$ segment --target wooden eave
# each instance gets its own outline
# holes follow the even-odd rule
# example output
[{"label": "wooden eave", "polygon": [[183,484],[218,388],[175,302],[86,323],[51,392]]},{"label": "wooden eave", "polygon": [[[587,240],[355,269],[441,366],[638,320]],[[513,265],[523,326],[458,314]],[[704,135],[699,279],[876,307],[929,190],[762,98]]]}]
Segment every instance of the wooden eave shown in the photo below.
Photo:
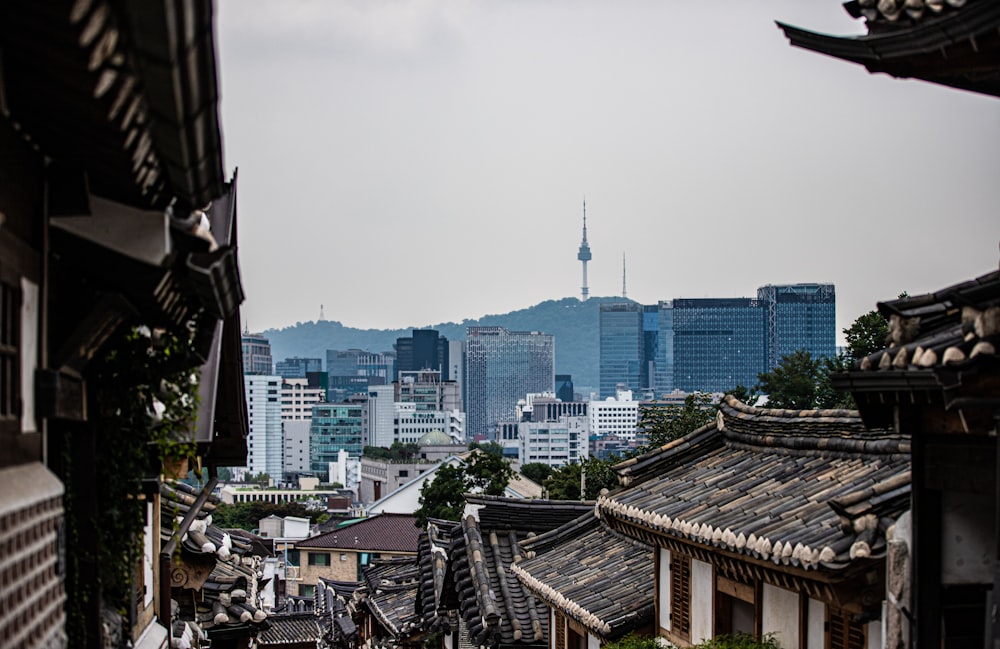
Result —
[{"label": "wooden eave", "polygon": [[856,561],[843,571],[807,570],[791,565],[778,565],[769,560],[764,560],[669,535],[618,517],[607,516],[606,520],[609,527],[650,545],[686,555],[714,566],[718,574],[743,583],[755,580],[795,592],[805,592],[809,597],[833,604],[849,612],[858,614],[875,611],[884,598],[884,561],[880,558]]}]

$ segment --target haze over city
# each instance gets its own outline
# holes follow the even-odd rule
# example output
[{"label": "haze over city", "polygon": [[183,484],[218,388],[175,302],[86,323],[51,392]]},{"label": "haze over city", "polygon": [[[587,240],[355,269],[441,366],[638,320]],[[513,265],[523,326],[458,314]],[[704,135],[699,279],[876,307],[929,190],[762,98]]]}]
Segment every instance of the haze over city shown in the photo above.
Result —
[{"label": "haze over city", "polygon": [[243,321],[256,331],[318,319],[322,303],[326,318],[365,329],[420,326],[507,311],[580,293],[579,245],[582,200],[588,200],[591,296],[622,294],[622,253],[627,255],[629,297],[644,303],[679,297],[750,296],[762,284],[813,281],[837,285],[838,331],[887,296],[932,290],[997,266],[1000,114],[990,97],[867,73],[863,68],[789,46],[774,20],[840,35],[864,30],[838,4],[770,0],[735,4],[627,2],[454,3],[436,2],[222,2],[217,10],[226,165],[239,166],[242,270],[248,294]]}]

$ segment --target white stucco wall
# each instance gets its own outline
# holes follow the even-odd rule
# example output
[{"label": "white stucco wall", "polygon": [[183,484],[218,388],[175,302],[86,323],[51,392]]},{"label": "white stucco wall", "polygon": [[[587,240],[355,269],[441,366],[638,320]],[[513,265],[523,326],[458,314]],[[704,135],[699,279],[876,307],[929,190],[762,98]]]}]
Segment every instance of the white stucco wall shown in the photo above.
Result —
[{"label": "white stucco wall", "polygon": [[587,635],[587,649],[600,649],[601,645],[599,638],[589,633]]},{"label": "white stucco wall", "polygon": [[657,577],[658,599],[658,608],[657,613],[659,627],[670,630],[670,558],[670,550],[663,548],[659,548],[659,573]]},{"label": "white stucco wall", "polygon": [[713,637],[713,622],[714,582],[712,565],[692,558],[691,563],[691,642],[696,644]]},{"label": "white stucco wall", "polygon": [[867,649],[882,649],[884,645],[882,631],[882,619],[872,621],[867,624]]},{"label": "white stucco wall", "polygon": [[808,649],[825,649],[825,632],[826,606],[823,602],[810,598],[808,601],[808,614],[807,645]]},{"label": "white stucco wall", "polygon": [[762,630],[764,634],[773,633],[780,646],[785,647],[799,647],[799,597],[797,593],[764,583],[762,601]]}]

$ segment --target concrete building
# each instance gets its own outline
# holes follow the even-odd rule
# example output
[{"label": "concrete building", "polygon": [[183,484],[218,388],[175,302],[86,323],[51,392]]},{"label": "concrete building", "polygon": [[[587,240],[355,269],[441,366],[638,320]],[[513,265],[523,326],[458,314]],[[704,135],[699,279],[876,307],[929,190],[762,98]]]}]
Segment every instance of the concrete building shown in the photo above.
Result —
[{"label": "concrete building", "polygon": [[303,419],[301,420],[285,420],[281,422],[283,434],[283,472],[282,481],[287,482],[293,480],[299,476],[312,473],[310,462],[310,435],[311,419]]},{"label": "concrete building", "polygon": [[311,419],[313,405],[326,402],[326,389],[317,383],[312,382],[307,378],[283,378],[281,386],[281,417],[283,421],[299,421]]},{"label": "concrete building", "polygon": [[276,363],[274,373],[285,378],[306,378],[310,372],[322,372],[322,359],[318,358],[310,358],[292,357]]},{"label": "concrete building", "polygon": [[466,350],[466,395],[467,433],[470,439],[477,435],[485,435],[492,439],[496,437],[498,423],[514,418],[517,402],[528,394],[554,390],[555,341],[553,336],[538,332],[513,332],[503,327],[469,327],[467,331]]},{"label": "concrete building", "polygon": [[242,349],[244,374],[271,375],[273,371],[273,365],[269,340],[261,334],[244,331],[242,338]]},{"label": "concrete building", "polygon": [[364,417],[362,430],[363,438],[363,445],[376,447],[387,448],[396,440],[395,424],[394,389],[390,386],[380,385],[378,386],[369,386],[367,396],[367,407],[363,413]]},{"label": "concrete building", "polygon": [[540,463],[555,467],[559,467],[569,463],[584,461],[588,456],[589,422],[586,415],[579,416],[562,416],[554,421],[522,421],[518,423],[518,459],[521,464],[532,463]]},{"label": "concrete building", "polygon": [[281,480],[283,469],[283,439],[280,396],[281,388],[281,378],[275,375],[247,374],[244,379],[249,425],[247,468],[251,473],[267,473],[272,479]]},{"label": "concrete building", "polygon": [[591,401],[588,405],[588,410],[591,435],[613,437],[623,440],[630,441],[635,439],[639,416],[639,402],[634,400],[631,390],[618,390],[614,398],[609,398],[602,401]]}]

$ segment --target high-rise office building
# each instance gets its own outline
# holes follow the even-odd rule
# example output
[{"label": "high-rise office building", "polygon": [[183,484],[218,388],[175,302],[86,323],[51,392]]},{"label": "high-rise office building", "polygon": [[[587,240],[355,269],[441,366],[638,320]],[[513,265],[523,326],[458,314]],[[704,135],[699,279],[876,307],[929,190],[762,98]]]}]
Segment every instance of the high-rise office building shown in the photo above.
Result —
[{"label": "high-rise office building", "polygon": [[570,402],[574,400],[575,396],[574,386],[572,378],[572,375],[564,374],[560,375],[558,373],[555,377],[555,390],[556,398],[564,402]]},{"label": "high-rise office building", "polygon": [[251,375],[271,375],[273,372],[271,351],[269,340],[260,333],[250,333],[246,330],[242,335],[242,353],[244,374]]},{"label": "high-rise office building", "polygon": [[391,352],[373,353],[357,349],[348,350],[327,350],[327,357],[328,401],[332,403],[342,401],[354,395],[366,395],[369,386],[392,384],[395,361],[395,354]]},{"label": "high-rise office building", "polygon": [[672,310],[669,302],[661,302],[655,305],[642,305],[632,302],[601,304],[599,315],[600,338],[599,389],[601,398],[614,397],[620,387],[636,391],[656,393],[672,391],[673,385]]},{"label": "high-rise office building", "polygon": [[738,385],[753,386],[758,380],[758,375],[777,366],[783,356],[804,348],[815,358],[835,355],[835,293],[833,284],[803,284],[760,286],[756,298],[682,298],[646,306],[630,303],[601,304],[600,313],[600,397],[606,398],[614,395],[619,386],[654,397],[676,390],[717,392],[729,390]]},{"label": "high-rise office building", "polygon": [[750,298],[673,299],[674,373],[676,387],[687,392],[698,391],[715,392],[729,390],[738,385],[751,386],[757,382],[758,374],[766,370],[765,313],[757,299]]},{"label": "high-rise office building", "polygon": [[274,373],[284,378],[306,378],[309,372],[318,372],[322,371],[322,359],[318,358],[308,358],[292,357],[275,363],[275,368]]},{"label": "high-rise office building", "polygon": [[396,372],[391,379],[395,381],[399,372],[409,372],[423,370],[437,370],[441,372],[444,380],[450,380],[449,343],[447,338],[439,335],[438,331],[429,329],[425,330],[414,329],[411,337],[398,338],[395,346],[396,356]]},{"label": "high-rise office building", "polygon": [[249,374],[244,377],[249,426],[247,467],[251,473],[266,473],[275,480],[281,480],[283,469],[283,442],[281,400],[280,396],[282,379],[275,375]]},{"label": "high-rise office building", "polygon": [[513,419],[517,402],[530,393],[554,391],[555,345],[554,336],[538,332],[513,332],[503,327],[489,327],[471,327],[467,328],[465,387],[466,395],[467,431],[470,438],[477,435],[495,436],[498,422]]},{"label": "high-rise office building", "polygon": [[320,404],[313,407],[312,418],[310,429],[310,466],[313,472],[328,477],[330,463],[338,463],[340,451],[344,449],[350,457],[359,458],[362,451],[362,426],[364,401]]},{"label": "high-rise office building", "polygon": [[766,311],[767,365],[769,369],[776,367],[784,356],[804,348],[814,358],[833,357],[836,353],[835,290],[833,284],[800,283],[788,285],[768,285],[758,288],[758,301]]}]

